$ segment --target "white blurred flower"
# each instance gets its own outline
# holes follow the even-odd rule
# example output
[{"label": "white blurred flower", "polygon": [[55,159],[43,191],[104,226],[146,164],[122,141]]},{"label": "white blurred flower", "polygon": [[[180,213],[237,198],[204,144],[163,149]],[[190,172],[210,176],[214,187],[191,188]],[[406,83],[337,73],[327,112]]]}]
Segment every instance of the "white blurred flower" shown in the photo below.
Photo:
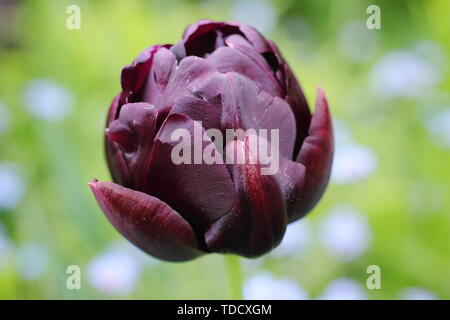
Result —
[{"label": "white blurred flower", "polygon": [[399,292],[398,297],[401,300],[438,300],[438,297],[433,293],[428,290],[422,288],[416,287],[409,287],[404,289]]},{"label": "white blurred flower", "polygon": [[242,265],[244,269],[251,272],[254,271],[258,271],[262,269],[267,260],[270,255],[263,255],[263,256],[256,258],[243,258],[241,259]]},{"label": "white blurred flower", "polygon": [[345,184],[358,182],[370,176],[377,166],[377,158],[375,153],[370,148],[354,143],[351,131],[344,121],[336,118],[333,122],[335,138],[335,151],[332,171],[331,176],[331,181],[336,184]]},{"label": "white blurred flower", "polygon": [[344,25],[338,34],[338,49],[343,56],[352,61],[358,63],[366,61],[373,57],[377,50],[378,46],[378,42],[377,33],[368,29],[365,22],[357,21],[351,21]]},{"label": "white blurred flower", "polygon": [[27,85],[24,94],[24,102],[25,106],[31,115],[41,120],[52,122],[56,122],[65,118],[72,112],[73,99],[71,94],[67,89],[52,81],[45,79],[33,79]]},{"label": "white blurred flower", "polygon": [[120,239],[112,243],[109,247],[108,252],[119,252],[130,255],[136,259],[138,264],[144,266],[151,267],[160,264],[161,260],[154,258],[143,251],[139,249],[128,241],[124,239]]},{"label": "white blurred flower", "polygon": [[9,130],[10,126],[10,115],[9,110],[4,104],[0,102],[0,134],[6,133]]},{"label": "white blurred flower", "polygon": [[3,210],[11,210],[15,209],[21,200],[25,192],[26,185],[20,172],[18,167],[15,164],[7,162],[0,162],[0,212]]},{"label": "white blurred flower", "polygon": [[138,258],[134,254],[120,248],[113,247],[96,257],[91,261],[88,267],[88,278],[91,285],[101,292],[109,294],[127,294],[133,291],[134,288],[141,275],[142,269],[142,265]]},{"label": "white blurred flower", "polygon": [[247,300],[305,300],[309,298],[308,293],[293,280],[288,278],[276,279],[268,272],[264,272],[253,276],[246,280],[243,287],[243,297]]},{"label": "white blurred flower", "polygon": [[370,77],[370,86],[374,94],[381,99],[389,99],[399,97],[407,97],[412,98],[420,96],[427,92],[434,86],[439,83],[443,76],[443,64],[435,59],[438,56],[444,56],[438,44],[427,42],[421,42],[410,50],[396,50],[388,53],[377,62],[372,71]]},{"label": "white blurred flower", "polygon": [[312,233],[311,226],[307,219],[305,218],[298,221],[292,223],[287,226],[286,232],[281,243],[272,253],[276,257],[284,257],[289,255],[296,258],[301,258],[307,251],[311,242],[312,238]]},{"label": "white blurred flower", "polygon": [[331,181],[336,184],[345,184],[358,182],[370,176],[376,168],[377,164],[377,158],[374,152],[368,147],[352,143],[343,145],[336,144],[336,148],[332,168]]},{"label": "white blurred flower", "polygon": [[319,227],[319,239],[322,245],[331,251],[331,253],[343,260],[348,261],[352,260],[360,256],[368,249],[372,235],[370,226],[365,215],[349,205],[340,205],[331,210],[320,224]]},{"label": "white blurred flower", "polygon": [[352,279],[346,278],[339,278],[330,283],[324,290],[320,297],[317,299],[322,300],[367,300],[367,295],[362,285],[356,281]]},{"label": "white blurred flower", "polygon": [[10,259],[11,257],[12,248],[12,244],[10,240],[6,237],[5,231],[2,225],[0,223],[0,269],[6,265]]},{"label": "white blurred flower", "polygon": [[350,129],[344,121],[339,119],[333,119],[333,127],[335,143],[336,146],[344,146],[348,144],[352,143],[353,139],[352,134]]},{"label": "white blurred flower", "polygon": [[249,25],[255,28],[262,33],[268,33],[272,31],[277,23],[277,19],[276,10],[269,1],[265,0],[237,0],[232,4],[231,9],[231,20],[241,22]]},{"label": "white blurred flower", "polygon": [[441,111],[440,111],[429,118],[426,124],[427,129],[432,137],[433,142],[442,147],[446,148],[450,148],[450,107],[449,107]]},{"label": "white blurred flower", "polygon": [[39,278],[46,270],[48,266],[49,260],[49,254],[47,249],[44,245],[37,243],[25,243],[18,247],[15,253],[16,261],[19,272],[23,279],[28,280],[33,280]]}]

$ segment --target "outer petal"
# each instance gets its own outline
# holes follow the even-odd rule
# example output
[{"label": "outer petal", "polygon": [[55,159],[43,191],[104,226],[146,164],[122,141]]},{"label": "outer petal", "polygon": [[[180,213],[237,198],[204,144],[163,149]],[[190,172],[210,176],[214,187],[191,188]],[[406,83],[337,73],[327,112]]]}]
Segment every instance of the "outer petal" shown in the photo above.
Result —
[{"label": "outer petal", "polygon": [[208,249],[214,252],[235,253],[249,257],[257,257],[269,251],[279,244],[285,232],[287,220],[286,209],[282,191],[275,176],[261,174],[261,165],[254,154],[248,150],[248,138],[244,141],[237,140],[230,143],[227,148],[227,153],[232,150],[248,158],[245,164],[230,165],[233,173],[236,191],[238,197],[231,212],[220,219],[209,228],[205,235],[205,239]]},{"label": "outer petal", "polygon": [[[273,85],[277,95],[284,98],[285,94],[284,89],[280,84],[284,84],[276,78],[276,71],[278,67],[277,63],[273,64],[271,60],[268,60],[268,54],[272,52],[268,52],[260,54],[252,44],[242,36],[237,34],[229,35],[225,40],[226,44],[231,48],[237,49],[248,57],[253,63],[257,65],[265,71],[266,77],[272,80],[272,87]],[[269,89],[265,91],[271,92]],[[277,84],[274,87],[273,83]],[[276,62],[276,58],[274,61]]]},{"label": "outer petal", "polygon": [[279,171],[276,176],[279,183],[282,191],[288,217],[291,217],[295,211],[299,203],[302,199],[302,193],[305,181],[305,167],[300,163],[289,160],[284,157],[280,156]]},{"label": "outer petal", "polygon": [[192,259],[202,254],[198,248],[198,244],[194,233],[189,224],[175,211],[166,204],[158,199],[143,193],[129,189],[113,183],[105,182],[91,182],[89,185],[93,192],[100,206],[108,219],[118,231],[132,243],[149,254],[158,258],[170,261],[183,261]]},{"label": "outer petal", "polygon": [[122,69],[121,78],[122,93],[120,100],[120,105],[130,102],[136,102],[141,100],[141,91],[143,88],[147,79],[147,76],[152,65],[153,58],[158,49],[162,47],[161,45],[156,45],[150,47],[146,49],[135,59],[131,65],[127,66]]},{"label": "outer petal", "polygon": [[304,185],[301,193],[299,202],[290,218],[291,222],[303,216],[313,208],[320,199],[324,192],[329,180],[331,170],[334,148],[333,130],[331,116],[328,108],[328,104],[322,89],[318,89],[318,95],[316,103],[316,107],[309,130],[309,135],[305,140],[296,161],[302,164],[306,167],[306,173]]},{"label": "outer petal", "polygon": [[308,133],[311,117],[309,107],[303,92],[293,72],[281,54],[277,46],[272,41],[268,40],[272,50],[276,57],[278,66],[277,76],[280,82],[283,83],[286,91],[286,95],[285,99],[291,107],[295,117],[297,125],[297,133],[295,153],[299,152],[301,146]]},{"label": "outer petal", "polygon": [[[125,159],[123,153],[120,149],[117,144],[110,140],[105,136],[104,143],[107,163],[112,177],[113,181],[119,184],[126,186],[131,186],[132,181],[130,175],[129,169]],[[120,94],[114,98],[114,99],[110,107],[107,119],[106,128],[116,117],[116,113],[118,116]]]},{"label": "outer petal", "polygon": [[258,53],[262,54],[271,50],[270,46],[268,42],[257,30],[250,26],[240,23],[236,22],[232,22],[228,24],[231,25],[239,27],[239,29],[255,48],[255,49]]},{"label": "outer petal", "polygon": [[[146,192],[155,196],[171,205],[176,210],[191,224],[196,232],[200,234],[219,218],[230,211],[235,201],[235,194],[232,180],[225,163],[207,164],[201,158],[203,151],[208,146],[212,147],[215,153],[219,153],[214,144],[209,138],[202,139],[205,130],[196,122],[184,115],[178,114],[170,114],[161,128],[154,142],[148,179],[149,183],[149,188]],[[173,148],[178,145],[186,145],[184,152],[190,152],[190,162],[175,164],[172,154]],[[191,141],[171,138],[176,129],[181,129],[186,132]],[[200,155],[198,159],[195,154]]]},{"label": "outer petal", "polygon": [[171,51],[165,48],[160,48],[154,55],[152,65],[148,74],[147,79],[143,93],[143,100],[152,104],[156,106],[160,106],[164,99],[166,93],[166,89],[170,78],[176,67],[177,63],[175,54]]},{"label": "outer petal", "polygon": [[133,189],[145,192],[148,187],[148,174],[150,162],[150,156],[154,138],[156,134],[156,128],[158,113],[157,109],[153,105],[143,102],[131,103],[125,105],[121,108],[119,118],[111,122],[107,130],[107,135],[110,141],[118,148],[122,151],[123,158],[129,170],[129,180]]},{"label": "outer petal", "polygon": [[[250,129],[268,129],[267,139],[272,143],[270,130],[275,129],[279,130],[279,150],[281,154],[289,159],[292,158],[296,128],[295,120],[292,112],[287,103],[278,97],[274,97],[259,88],[253,81],[246,77],[237,73],[234,72],[225,74],[229,88],[225,87],[222,89],[224,93],[223,100],[223,116],[222,121],[225,128],[241,128],[245,130]],[[237,123],[233,123],[232,119],[237,119]]]}]

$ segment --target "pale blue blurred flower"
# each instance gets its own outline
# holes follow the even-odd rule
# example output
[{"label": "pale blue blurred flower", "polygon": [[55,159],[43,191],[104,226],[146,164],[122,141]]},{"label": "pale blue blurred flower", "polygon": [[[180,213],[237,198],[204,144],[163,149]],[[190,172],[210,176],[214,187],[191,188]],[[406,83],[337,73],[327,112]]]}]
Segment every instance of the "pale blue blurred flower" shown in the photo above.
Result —
[{"label": "pale blue blurred flower", "polygon": [[438,298],[435,294],[428,290],[423,288],[415,287],[409,287],[401,290],[398,295],[398,299],[403,300],[438,300]]},{"label": "pale blue blurred flower", "polygon": [[362,255],[368,248],[371,242],[372,234],[369,223],[365,215],[350,205],[338,205],[332,209],[320,223],[319,228],[319,239],[321,244],[329,250],[332,254],[345,261],[350,261]]},{"label": "pale blue blurred flower", "polygon": [[4,134],[5,133],[9,130],[10,126],[10,114],[9,110],[4,104],[0,102],[0,134]]},{"label": "pale blue blurred flower", "polygon": [[22,199],[25,192],[26,186],[25,182],[19,169],[17,165],[9,162],[0,162],[0,212],[4,210],[12,210],[16,208]]},{"label": "pale blue blurred flower", "polygon": [[305,300],[309,298],[308,293],[299,285],[294,280],[287,278],[277,279],[267,272],[263,272],[255,275],[246,280],[243,286],[243,297],[247,300]]},{"label": "pale blue blurred flower", "polygon": [[352,143],[343,145],[336,144],[336,148],[332,168],[331,181],[336,184],[343,184],[356,183],[369,177],[376,169],[378,160],[376,155],[370,147]]},{"label": "pale blue blurred flower", "polygon": [[339,278],[330,283],[324,290],[318,299],[321,300],[367,300],[367,295],[362,285],[356,281],[352,279],[346,278]]},{"label": "pale blue blurred flower", "polygon": [[425,94],[441,81],[443,77],[444,58],[436,58],[444,56],[442,50],[438,44],[427,41],[418,43],[409,50],[398,50],[392,51],[383,56],[375,65],[370,75],[370,87],[375,96],[381,99],[390,99],[398,97],[403,97],[414,98]]},{"label": "pale blue blurred flower", "polygon": [[72,95],[67,89],[52,81],[47,79],[33,79],[27,85],[24,94],[24,105],[31,115],[38,119],[51,122],[57,122],[69,116],[72,111],[73,101]]},{"label": "pale blue blurred flower", "polygon": [[276,10],[270,2],[266,0],[236,0],[232,5],[230,14],[231,20],[241,22],[252,26],[262,33],[270,33],[274,29],[277,22],[277,17]]},{"label": "pale blue blurred flower", "polygon": [[133,252],[132,254],[128,249],[126,249],[113,246],[103,253],[95,257],[88,265],[88,278],[91,285],[98,290],[106,294],[119,295],[127,294],[133,291],[137,283],[141,276],[142,270],[142,264]]},{"label": "pale blue blurred flower", "polygon": [[365,22],[361,21],[352,21],[345,24],[338,33],[338,50],[347,59],[356,63],[364,62],[372,58],[377,51],[378,47],[378,41],[377,32],[368,29]]},{"label": "pale blue blurred flower", "polygon": [[48,266],[49,262],[49,254],[46,246],[42,244],[38,243],[30,243],[32,242],[20,245],[15,252],[15,256],[18,270],[21,276],[25,280],[34,280],[40,277],[46,270]]},{"label": "pale blue blurred flower", "polygon": [[294,258],[300,258],[304,256],[307,252],[311,243],[312,239],[312,229],[310,224],[306,217],[288,225],[286,232],[281,243],[271,254],[276,257],[279,258],[287,256],[290,256]]},{"label": "pale blue blurred flower", "polygon": [[429,118],[426,123],[426,126],[432,138],[432,141],[437,145],[444,148],[450,148],[450,107],[447,108],[436,113]]},{"label": "pale blue blurred flower", "polygon": [[344,121],[340,119],[334,117],[333,122],[334,136],[335,142],[335,146],[337,147],[344,146],[353,142],[353,139],[352,134],[350,129]]},{"label": "pale blue blurred flower", "polygon": [[159,260],[149,255],[132,244],[128,241],[124,239],[120,239],[112,243],[109,247],[108,252],[120,252],[125,254],[129,254],[135,258],[139,264],[145,267],[152,267],[161,264],[161,260]]},{"label": "pale blue blurred flower", "polygon": [[357,144],[353,141],[352,133],[350,129],[342,119],[334,119],[333,122],[335,138],[335,151],[331,177],[331,182],[335,184],[346,184],[358,182],[370,176],[377,167],[377,157],[373,150],[368,147]]}]

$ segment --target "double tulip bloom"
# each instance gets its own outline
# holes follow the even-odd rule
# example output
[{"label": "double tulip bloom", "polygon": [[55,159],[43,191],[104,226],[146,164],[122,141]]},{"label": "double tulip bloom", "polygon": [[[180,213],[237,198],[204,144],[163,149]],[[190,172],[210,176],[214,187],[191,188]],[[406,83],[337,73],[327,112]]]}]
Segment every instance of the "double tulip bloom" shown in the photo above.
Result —
[{"label": "double tulip bloom", "polygon": [[[177,261],[189,260],[207,253],[233,253],[248,257],[256,257],[268,252],[279,244],[283,237],[287,224],[301,218],[314,207],[321,197],[328,183],[333,155],[333,135],[331,118],[323,91],[319,89],[314,114],[311,115],[306,99],[292,71],[273,42],[266,39],[254,29],[244,24],[215,22],[203,20],[187,27],[181,41],[174,45],[155,45],[144,50],[133,63],[122,70],[121,79],[122,91],[113,101],[108,114],[105,144],[107,161],[114,183],[94,181],[89,184],[103,212],[118,231],[130,241],[149,254],[164,260]],[[171,137],[174,130],[182,128],[193,135],[199,123],[203,132],[213,128],[223,132],[228,129],[279,129],[279,170],[273,175],[263,175],[258,160],[241,164],[224,163],[205,164],[173,163],[171,153],[176,143]],[[246,143],[231,142],[245,153]],[[211,145],[213,141],[205,139],[203,145]]]}]

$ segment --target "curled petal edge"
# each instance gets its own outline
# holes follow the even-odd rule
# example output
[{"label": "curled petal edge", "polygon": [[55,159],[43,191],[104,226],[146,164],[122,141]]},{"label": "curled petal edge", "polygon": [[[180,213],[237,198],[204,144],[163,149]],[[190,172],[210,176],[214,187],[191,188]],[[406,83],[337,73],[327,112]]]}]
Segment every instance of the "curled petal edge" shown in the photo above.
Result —
[{"label": "curled petal edge", "polygon": [[303,143],[302,147],[296,161],[304,165],[306,169],[304,185],[301,189],[298,203],[295,208],[290,217],[290,222],[297,220],[314,208],[322,196],[328,184],[331,171],[334,149],[333,126],[327,100],[322,89],[318,88],[318,94],[316,102],[315,111],[312,117],[311,124],[309,128],[308,135]]}]

